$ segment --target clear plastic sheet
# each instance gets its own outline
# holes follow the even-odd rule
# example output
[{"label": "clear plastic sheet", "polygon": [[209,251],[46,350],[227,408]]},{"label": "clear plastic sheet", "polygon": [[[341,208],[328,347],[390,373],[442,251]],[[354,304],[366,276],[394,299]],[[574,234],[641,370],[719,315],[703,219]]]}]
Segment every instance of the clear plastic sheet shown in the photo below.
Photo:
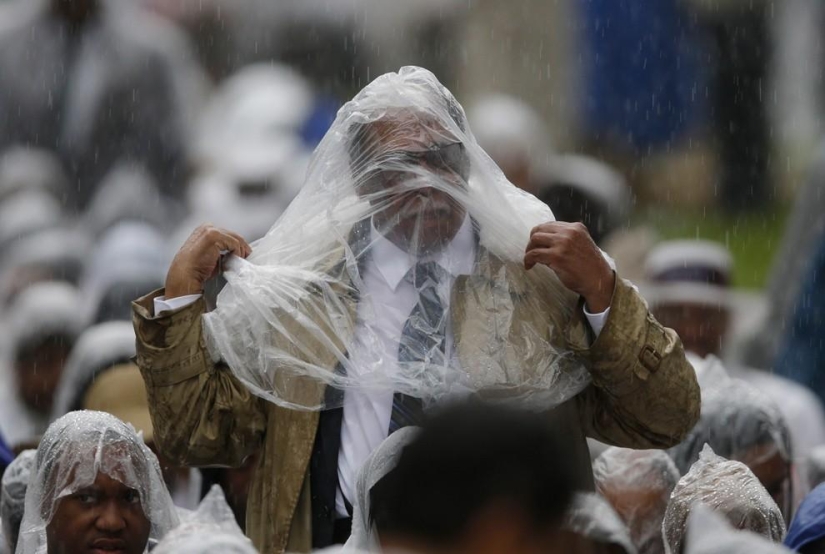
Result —
[{"label": "clear plastic sheet", "polygon": [[414,440],[421,428],[411,426],[402,428],[390,435],[368,458],[359,472],[356,484],[356,496],[353,508],[352,533],[345,545],[347,549],[380,552],[377,537],[370,523],[370,491],[376,483],[394,468],[404,447]]},{"label": "clear plastic sheet", "polygon": [[151,525],[149,540],[159,540],[180,522],[163,480],[158,460],[131,426],[109,414],[91,411],[78,411],[67,414],[50,425],[37,450],[35,465],[26,494],[24,516],[20,531],[17,554],[45,553],[47,546],[47,528],[62,499],[94,484],[98,474],[102,473],[138,492],[141,507]]},{"label": "clear plastic sheet", "polygon": [[781,492],[783,513],[789,516],[791,511],[792,495],[791,463],[793,458],[789,431],[783,417],[772,400],[747,383],[738,379],[722,379],[720,374],[719,381],[702,390],[702,403],[700,419],[683,442],[668,451],[682,474],[686,473],[696,460],[706,443],[720,456],[728,459],[740,461],[753,468],[770,460],[778,455],[787,466]]},{"label": "clear plastic sheet", "polygon": [[624,523],[606,500],[597,494],[591,493],[579,493],[574,496],[572,505],[569,509],[565,526],[574,532],[600,544],[620,546],[625,554],[637,554],[636,547],[632,542],[627,528]]},{"label": "clear plastic sheet", "polygon": [[135,354],[135,334],[131,322],[123,321],[113,321],[90,327],[81,334],[66,363],[56,392],[52,415],[53,421],[71,411],[81,409],[84,395],[97,375],[108,368],[128,362]]},{"label": "clear plastic sheet", "polygon": [[0,497],[0,518],[4,540],[8,543],[9,552],[15,552],[20,526],[23,519],[26,493],[32,468],[34,465],[36,450],[25,450],[18,455],[6,469],[2,478],[2,493]]},{"label": "clear plastic sheet", "polygon": [[256,550],[237,524],[233,513],[219,485],[213,485],[196,510],[183,519],[181,525],[173,530],[152,550],[152,554],[257,554]]},{"label": "clear plastic sheet", "polygon": [[671,493],[679,480],[680,475],[672,460],[663,450],[633,450],[615,447],[609,447],[594,461],[593,470],[597,491],[607,499],[628,527],[632,539],[640,554],[661,554],[664,550],[661,531],[663,518]]},{"label": "clear plastic sheet", "polygon": [[726,518],[733,527],[754,532],[774,542],[782,542],[786,532],[785,522],[778,506],[747,466],[740,462],[727,460],[715,454],[710,446],[706,445],[700,455],[699,459],[679,482],[673,492],[662,525],[666,554],[680,554],[688,520],[693,506],[697,503],[703,503]]},{"label": "clear plastic sheet", "polygon": [[[340,110],[334,123],[314,153],[302,190],[264,238],[255,243],[249,259],[229,258],[224,275],[228,283],[219,296],[216,309],[204,316],[207,343],[215,359],[222,358],[253,393],[280,406],[309,410],[340,407],[343,394],[323,394],[325,384],[341,390],[393,391],[428,400],[482,390],[551,408],[584,389],[591,379],[583,362],[566,348],[565,335],[578,300],[545,265],[525,272],[522,261],[531,228],[554,217],[543,203],[512,186],[473,138],[460,105],[429,71],[412,66],[378,77]],[[460,311],[473,317],[452,328]],[[478,340],[483,332],[490,340]]]},{"label": "clear plastic sheet", "polygon": [[694,506],[688,521],[685,554],[778,554],[793,552],[752,532],[734,529],[719,515],[705,505],[700,503]]}]

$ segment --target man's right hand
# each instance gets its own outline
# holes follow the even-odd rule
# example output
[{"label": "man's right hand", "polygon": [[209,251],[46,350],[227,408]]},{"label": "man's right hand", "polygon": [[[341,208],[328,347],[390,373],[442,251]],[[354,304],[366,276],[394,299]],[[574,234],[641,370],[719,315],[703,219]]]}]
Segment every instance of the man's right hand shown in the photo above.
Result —
[{"label": "man's right hand", "polygon": [[252,249],[246,241],[237,233],[207,225],[203,225],[195,229],[174,257],[166,278],[165,289],[165,298],[173,298],[191,294],[197,294],[203,292],[205,282],[216,275],[220,270],[221,255],[226,252],[230,252],[240,257],[245,258],[250,254]]}]

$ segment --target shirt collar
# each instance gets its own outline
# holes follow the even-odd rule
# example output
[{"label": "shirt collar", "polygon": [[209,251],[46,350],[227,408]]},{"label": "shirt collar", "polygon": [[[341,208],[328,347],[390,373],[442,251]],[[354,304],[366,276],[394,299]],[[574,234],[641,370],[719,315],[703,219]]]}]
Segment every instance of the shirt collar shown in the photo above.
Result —
[{"label": "shirt collar", "polygon": [[[379,232],[371,221],[371,244],[370,251],[371,259],[386,282],[394,291],[407,274],[419,260],[397,246]],[[454,277],[459,275],[471,273],[475,258],[475,241],[470,216],[466,215],[456,235],[447,247],[435,255],[423,258],[419,261],[435,261]]]}]

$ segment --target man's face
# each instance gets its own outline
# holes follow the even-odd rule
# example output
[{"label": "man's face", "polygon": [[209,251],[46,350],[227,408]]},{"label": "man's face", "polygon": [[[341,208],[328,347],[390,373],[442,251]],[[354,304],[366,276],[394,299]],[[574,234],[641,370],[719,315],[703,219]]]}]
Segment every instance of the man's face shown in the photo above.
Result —
[{"label": "man's face", "polygon": [[377,229],[402,250],[418,255],[439,251],[453,239],[465,218],[466,210],[456,196],[465,191],[468,168],[467,154],[463,144],[436,121],[420,114],[406,112],[371,124],[369,130],[372,146],[363,181],[358,194],[367,199],[375,211],[373,221]]},{"label": "man's face", "polygon": [[140,497],[137,491],[102,473],[98,473],[94,484],[59,500],[51,520],[46,527],[48,554],[102,554],[106,553],[129,554],[142,554],[148,541],[151,525],[142,508]]},{"label": "man's face", "polygon": [[728,323],[728,311],[723,307],[698,304],[677,303],[656,306],[653,311],[655,317],[664,326],[674,329],[679,336],[686,350],[694,353],[703,358],[711,354],[718,355],[721,350],[721,345],[726,335]]},{"label": "man's face", "polygon": [[68,340],[63,337],[55,336],[25,347],[20,350],[17,355],[15,365],[21,396],[29,407],[41,413],[50,413],[55,394],[63,368],[71,350],[71,346]]}]

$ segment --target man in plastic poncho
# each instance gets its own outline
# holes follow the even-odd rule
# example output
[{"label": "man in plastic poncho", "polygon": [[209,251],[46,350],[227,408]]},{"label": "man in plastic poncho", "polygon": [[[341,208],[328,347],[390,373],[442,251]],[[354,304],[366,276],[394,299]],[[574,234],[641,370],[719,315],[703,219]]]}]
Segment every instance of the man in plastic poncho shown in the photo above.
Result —
[{"label": "man in plastic poncho", "polygon": [[[343,384],[342,367],[349,376],[391,374],[426,358],[478,392],[559,394],[545,405],[565,421],[574,446],[568,454],[580,470],[578,487],[594,488],[585,436],[632,448],[665,448],[678,442],[697,421],[699,390],[676,333],[657,324],[632,285],[617,277],[582,225],[553,222],[551,213],[529,211],[541,203],[514,188],[475,143],[460,105],[432,74],[418,67],[379,77],[343,108],[314,155],[302,192],[268,234],[252,248],[236,233],[207,226],[197,229],[174,258],[164,288],[136,301],[133,306],[138,343],[137,361],[146,382],[157,445],[172,460],[186,465],[238,465],[253,452],[260,455],[248,501],[247,532],[261,552],[306,551],[347,540],[356,473],[370,453],[394,430],[419,421],[427,383],[413,379],[393,381],[399,388],[343,386],[323,403],[306,401],[307,395],[284,395],[313,381]],[[224,252],[235,253],[245,272],[226,274],[231,283],[205,318],[204,282],[219,271]],[[266,323],[240,324],[215,333],[211,324],[261,316]],[[295,275],[318,274],[317,279],[295,288]],[[242,293],[244,276],[253,275],[252,296]],[[311,265],[294,261],[319,251]],[[252,327],[267,327],[258,340]],[[220,356],[212,356],[215,336]],[[274,377],[265,383],[271,364]]]}]

